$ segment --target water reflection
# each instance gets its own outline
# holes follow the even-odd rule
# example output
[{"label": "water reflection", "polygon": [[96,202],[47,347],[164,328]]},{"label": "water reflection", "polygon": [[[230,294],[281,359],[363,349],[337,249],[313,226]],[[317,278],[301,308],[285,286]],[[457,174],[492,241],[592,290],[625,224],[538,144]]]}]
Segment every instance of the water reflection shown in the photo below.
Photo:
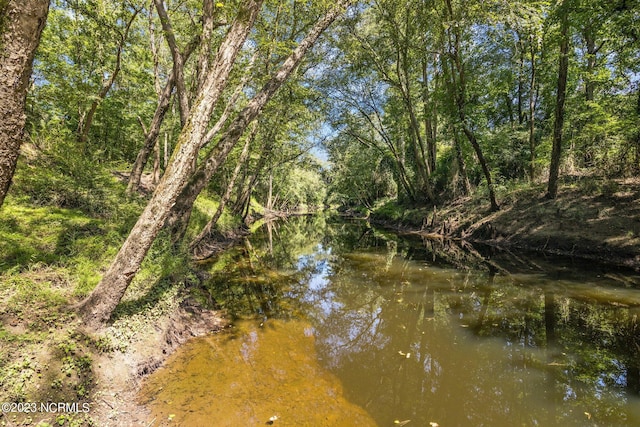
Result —
[{"label": "water reflection", "polygon": [[[638,329],[640,297],[638,277],[626,273],[587,269],[582,265],[560,263],[552,259],[533,259],[511,254],[483,254],[444,242],[400,237],[371,229],[364,223],[331,222],[321,217],[307,217],[273,225],[237,251],[227,254],[210,266],[212,297],[239,318],[257,316],[263,319],[305,319],[312,326],[318,361],[341,380],[347,398],[367,411],[381,427],[410,419],[412,425],[472,426],[554,425],[640,425],[640,337]],[[291,331],[291,340],[301,332]]]}]

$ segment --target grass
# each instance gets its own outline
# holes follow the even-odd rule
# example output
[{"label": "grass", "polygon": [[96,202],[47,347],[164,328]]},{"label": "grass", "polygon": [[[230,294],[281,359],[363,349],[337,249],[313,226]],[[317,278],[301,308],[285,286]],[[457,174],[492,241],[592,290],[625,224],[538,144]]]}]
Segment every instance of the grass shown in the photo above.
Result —
[{"label": "grass", "polygon": [[[105,181],[100,190],[104,196],[95,207],[87,205],[96,197],[85,197],[81,206],[65,207],[43,205],[42,200],[69,200],[65,197],[42,197],[43,188],[38,187],[38,200],[28,194],[32,184],[22,186],[18,175],[16,185],[0,210],[0,336],[0,402],[90,402],[96,386],[94,361],[101,352],[125,352],[140,335],[154,330],[157,320],[176,309],[190,285],[198,281],[192,270],[190,259],[183,248],[171,246],[169,237],[161,234],[156,240],[139,271],[113,316],[113,324],[99,336],[85,336],[76,314],[68,308],[90,293],[114,257],[143,208],[144,200],[124,197],[124,184],[113,179]],[[198,201],[190,227],[191,233],[197,232],[217,207],[217,201],[202,196]],[[38,425],[54,425],[67,426],[92,425],[93,421],[84,414],[52,414],[50,419]],[[23,414],[8,414],[0,417],[0,425],[35,425],[36,421]],[[236,220],[226,212],[221,223],[229,228]],[[37,179],[44,182],[47,177],[41,176]],[[39,171],[46,175],[52,171]]]}]

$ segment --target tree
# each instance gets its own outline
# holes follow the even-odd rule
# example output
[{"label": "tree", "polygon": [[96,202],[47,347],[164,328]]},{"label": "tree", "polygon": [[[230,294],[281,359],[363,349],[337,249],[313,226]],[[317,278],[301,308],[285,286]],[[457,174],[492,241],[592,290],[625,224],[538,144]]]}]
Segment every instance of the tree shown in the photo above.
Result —
[{"label": "tree", "polygon": [[6,0],[0,2],[0,46],[2,50],[0,54],[0,115],[2,119],[0,123],[0,206],[2,206],[14,174],[23,137],[26,117],[25,112],[25,102],[32,70],[32,63],[45,25],[49,7],[49,0]]},{"label": "tree", "polygon": [[224,162],[230,152],[242,136],[247,127],[259,116],[268,102],[276,93],[298,66],[306,53],[311,49],[324,30],[339,16],[340,16],[351,2],[350,0],[339,0],[325,15],[321,17],[309,31],[305,37],[284,61],[262,88],[229,125],[227,129],[220,138],[216,146],[209,151],[192,176],[188,184],[184,187],[173,208],[171,215],[168,219],[168,225],[171,229],[174,242],[184,236],[195,200]]},{"label": "tree", "polygon": [[[103,79],[101,87],[97,95],[95,95],[87,111],[81,113],[78,121],[77,134],[79,142],[84,146],[87,142],[91,126],[97,109],[101,102],[103,101],[114,84],[122,67],[122,55],[133,23],[141,10],[134,7],[130,16],[125,20],[126,24],[122,30],[116,28],[117,36],[115,62],[113,69],[103,73],[109,77]],[[129,6],[122,5],[125,15]],[[115,22],[119,22],[122,19],[118,18]]]},{"label": "tree", "polygon": [[228,77],[237,55],[254,23],[262,4],[262,0],[247,0],[241,8],[218,51],[208,71],[201,93],[190,109],[190,113],[178,139],[174,153],[164,174],[147,205],[108,270],[92,293],[77,306],[89,328],[99,328],[106,323],[139,269],[141,264],[190,175],[194,160],[198,153],[201,141],[205,136],[213,108],[225,87]]},{"label": "tree", "polygon": [[[227,84],[230,71],[258,15],[263,1],[247,0],[242,6],[219,48],[215,58],[210,65],[200,93],[190,108],[188,117],[178,139],[174,153],[165,172],[146,207],[109,268],[96,288],[78,307],[87,325],[92,328],[99,328],[106,323],[131,282],[157,235],[163,226],[171,210],[179,206],[189,212],[197,196],[206,185],[243,134],[245,129],[260,113],[267,102],[287,79],[324,30],[343,12],[351,1],[342,0],[335,4],[316,24],[261,90],[237,116],[216,146],[210,152],[194,174],[193,164],[205,138],[214,107]],[[177,210],[182,214],[185,210]]]},{"label": "tree", "polygon": [[468,120],[467,113],[467,80],[465,67],[462,56],[461,47],[461,39],[460,22],[452,5],[452,0],[445,0],[445,5],[446,15],[448,19],[448,27],[445,31],[448,44],[448,50],[447,54],[449,71],[449,81],[451,89],[451,93],[463,132],[472,146],[479,162],[486,180],[489,193],[489,198],[492,211],[497,211],[499,206],[496,200],[495,192],[489,167],[479,143],[476,133],[473,129]]},{"label": "tree", "polygon": [[562,135],[565,111],[564,112],[569,62],[569,16],[570,0],[562,0],[558,10],[560,22],[560,41],[556,98],[551,159],[548,182],[547,197],[553,199],[557,197],[559,168],[560,166],[562,146]]}]

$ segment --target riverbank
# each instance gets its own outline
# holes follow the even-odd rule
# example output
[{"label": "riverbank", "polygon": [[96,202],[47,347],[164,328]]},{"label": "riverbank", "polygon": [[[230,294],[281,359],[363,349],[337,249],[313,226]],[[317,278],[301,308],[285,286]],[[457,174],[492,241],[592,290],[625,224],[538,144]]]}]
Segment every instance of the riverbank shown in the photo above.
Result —
[{"label": "riverbank", "polygon": [[544,198],[544,185],[531,186],[501,192],[499,212],[491,212],[489,203],[479,197],[459,199],[442,207],[401,210],[396,206],[387,204],[372,212],[369,218],[371,222],[404,233],[420,234],[436,238],[460,239],[473,243],[480,243],[504,249],[533,251],[544,254],[568,256],[596,261],[601,263],[640,270],[640,183],[638,179],[602,180],[594,178],[578,178],[561,184],[557,199],[551,200]]},{"label": "riverbank", "polygon": [[[115,313],[109,326],[99,333],[87,333],[77,315],[68,309],[86,296],[96,284],[141,210],[143,200],[123,198],[115,184],[106,195],[117,200],[99,200],[107,209],[93,209],[95,205],[73,209],[38,205],[25,198],[10,197],[0,211],[0,374],[0,401],[16,405],[0,414],[0,426],[100,426],[149,425],[148,413],[135,402],[140,379],[158,367],[176,349],[190,338],[221,330],[227,323],[219,312],[202,308],[207,304],[199,299],[200,289],[206,278],[195,269],[187,253],[173,247],[167,237],[159,238]],[[202,224],[215,209],[216,203],[204,199],[197,207],[194,218]],[[43,412],[39,410],[41,404],[60,403],[71,405],[68,410]],[[36,412],[20,412],[19,404],[37,404]]]}]

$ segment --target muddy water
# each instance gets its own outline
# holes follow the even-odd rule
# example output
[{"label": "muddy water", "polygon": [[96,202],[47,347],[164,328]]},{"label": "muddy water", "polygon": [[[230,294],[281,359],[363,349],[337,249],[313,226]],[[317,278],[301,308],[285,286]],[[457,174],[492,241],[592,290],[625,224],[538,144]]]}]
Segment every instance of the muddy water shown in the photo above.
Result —
[{"label": "muddy water", "polygon": [[211,276],[210,291],[201,298],[215,301],[237,319],[227,332],[191,342],[146,382],[140,398],[151,408],[156,425],[207,426],[248,426],[252,425],[311,426],[369,425],[390,426],[640,426],[640,277],[633,273],[605,269],[564,260],[526,257],[522,254],[486,253],[479,249],[401,237],[369,228],[363,223],[330,222],[316,217],[300,218],[264,228],[239,249],[231,250],[206,267]]}]

